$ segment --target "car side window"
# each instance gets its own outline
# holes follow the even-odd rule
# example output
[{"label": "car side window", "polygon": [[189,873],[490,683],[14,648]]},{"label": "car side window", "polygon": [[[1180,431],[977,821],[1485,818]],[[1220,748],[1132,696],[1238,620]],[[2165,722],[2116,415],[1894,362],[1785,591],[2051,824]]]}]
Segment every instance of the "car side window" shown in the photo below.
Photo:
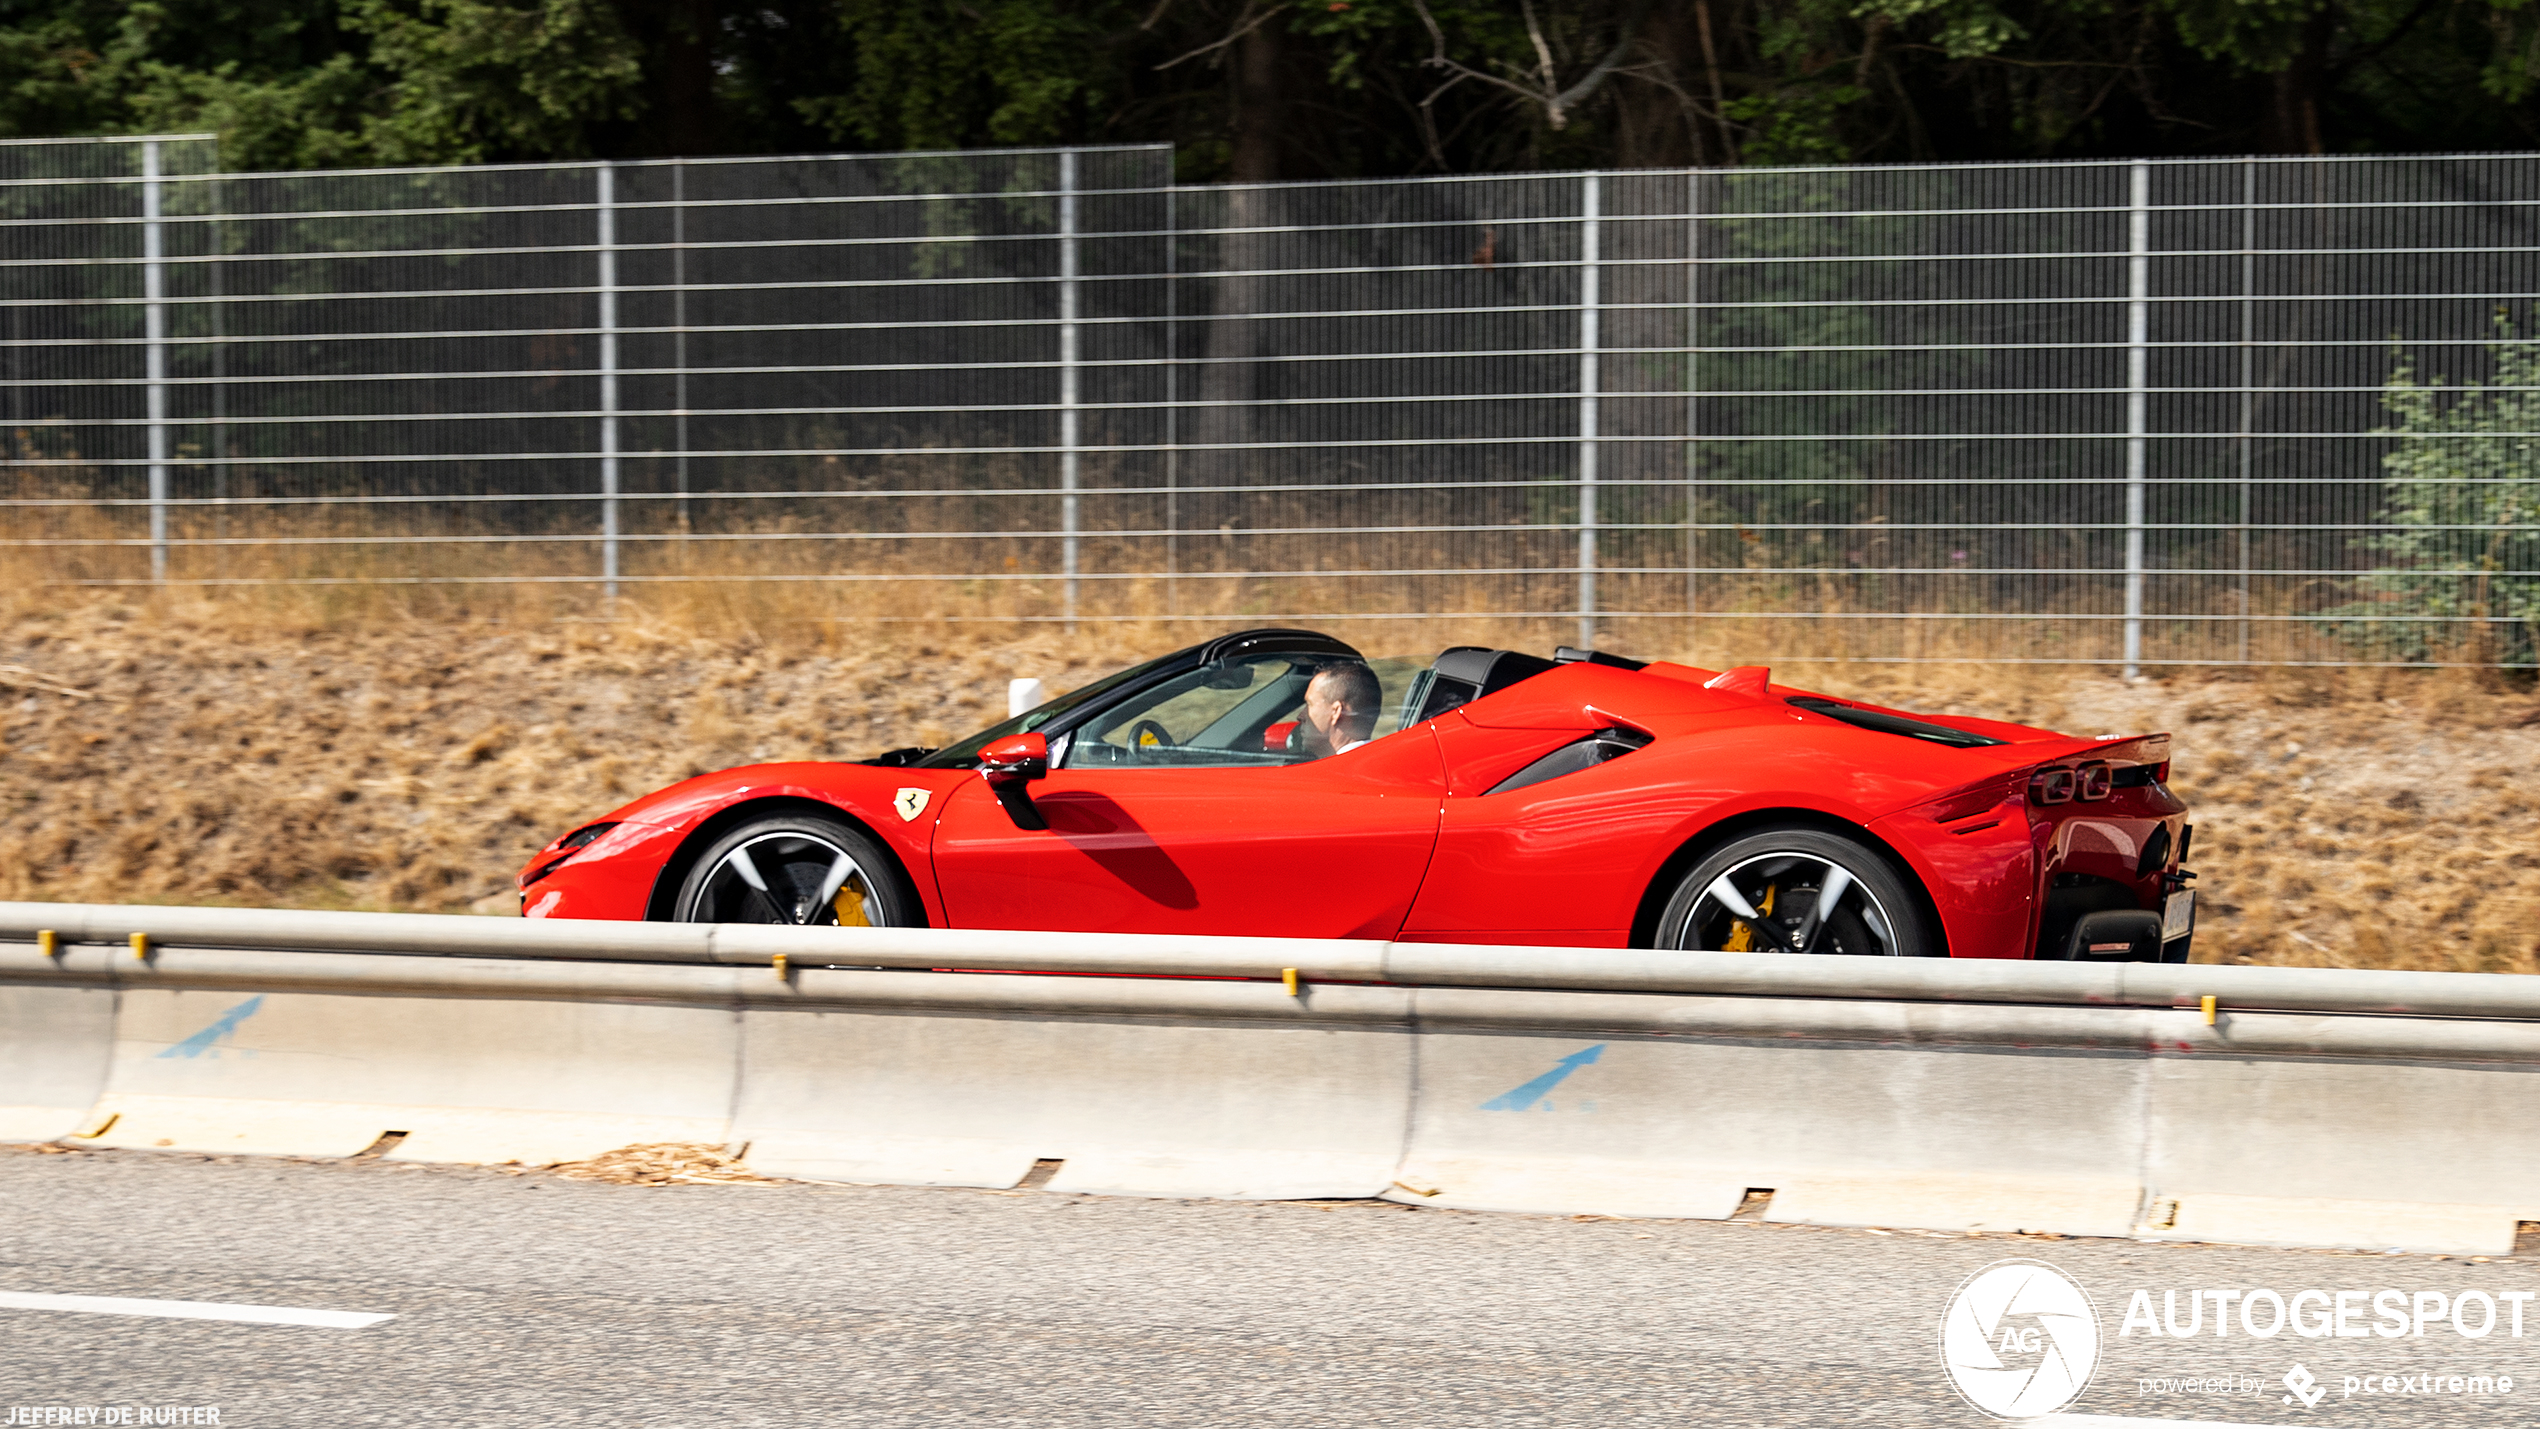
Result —
[{"label": "car side window", "polygon": [[1307,756],[1289,745],[1286,727],[1300,720],[1312,659],[1292,654],[1261,654],[1233,658],[1202,666],[1110,707],[1078,727],[1070,737],[1062,766],[1070,769],[1130,767],[1273,767],[1302,762]]}]

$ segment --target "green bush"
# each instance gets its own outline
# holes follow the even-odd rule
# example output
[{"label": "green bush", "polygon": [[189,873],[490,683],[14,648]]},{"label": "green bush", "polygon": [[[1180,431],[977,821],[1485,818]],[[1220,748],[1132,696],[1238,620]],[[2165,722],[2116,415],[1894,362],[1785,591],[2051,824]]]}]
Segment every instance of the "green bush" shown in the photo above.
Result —
[{"label": "green bush", "polygon": [[2341,636],[2388,658],[2533,666],[2540,641],[2540,340],[2521,338],[2509,313],[2497,314],[2498,339],[2486,347],[2493,364],[2493,379],[2452,384],[2439,374],[2420,380],[2414,360],[2400,355],[2380,399],[2394,421],[2375,434],[2397,439],[2383,456],[2385,529],[2360,542],[2377,556],[2374,570],[2360,582],[2366,600],[2335,612]]}]

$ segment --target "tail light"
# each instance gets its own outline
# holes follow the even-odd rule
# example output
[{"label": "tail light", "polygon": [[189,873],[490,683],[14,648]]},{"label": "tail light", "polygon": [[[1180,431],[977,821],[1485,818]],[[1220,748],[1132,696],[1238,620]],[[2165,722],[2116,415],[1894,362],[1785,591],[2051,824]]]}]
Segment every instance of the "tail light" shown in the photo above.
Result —
[{"label": "tail light", "polygon": [[2030,785],[2030,798],[2040,805],[2056,805],[2070,802],[2074,798],[2077,780],[2074,770],[2067,768],[2052,768],[2039,770],[2032,778]]},{"label": "tail light", "polygon": [[2113,774],[2109,765],[2103,762],[2093,762],[2079,766],[2077,797],[2084,801],[2104,800],[2110,796],[2113,788]]}]

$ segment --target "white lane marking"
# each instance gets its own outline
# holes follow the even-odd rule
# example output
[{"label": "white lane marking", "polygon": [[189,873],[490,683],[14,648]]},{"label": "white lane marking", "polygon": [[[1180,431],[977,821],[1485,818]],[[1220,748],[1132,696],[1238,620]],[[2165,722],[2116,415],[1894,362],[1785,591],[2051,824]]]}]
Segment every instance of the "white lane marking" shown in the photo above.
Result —
[{"label": "white lane marking", "polygon": [[21,1309],[353,1329],[365,1328],[396,1318],[389,1314],[236,1304],[0,1291],[0,1309]]},{"label": "white lane marking", "polygon": [[2017,1422],[2025,1429],[2282,1429],[2281,1425],[2260,1425],[2237,1422],[2072,1414],[2055,1414]]}]

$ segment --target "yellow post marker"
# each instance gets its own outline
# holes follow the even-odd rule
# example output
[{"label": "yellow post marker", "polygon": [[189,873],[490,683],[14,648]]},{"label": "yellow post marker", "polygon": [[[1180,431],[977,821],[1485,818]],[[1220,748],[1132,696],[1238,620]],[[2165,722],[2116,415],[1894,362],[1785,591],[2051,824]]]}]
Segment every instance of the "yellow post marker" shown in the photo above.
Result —
[{"label": "yellow post marker", "polygon": [[1300,996],[1300,979],[1298,969],[1291,967],[1282,970],[1282,981],[1287,995],[1291,997]]},{"label": "yellow post marker", "polygon": [[135,932],[130,935],[129,942],[136,960],[147,961],[151,952],[150,936],[143,932]]},{"label": "yellow post marker", "polygon": [[50,929],[38,930],[37,945],[40,955],[48,959],[60,957],[61,952],[57,932]]},{"label": "yellow post marker", "polygon": [[2201,1009],[2205,1025],[2210,1026],[2216,1025],[2218,1009],[2218,997],[2209,995],[2201,998]]},{"label": "yellow post marker", "polygon": [[777,954],[772,957],[771,966],[780,983],[788,980],[789,976],[787,955]]}]

